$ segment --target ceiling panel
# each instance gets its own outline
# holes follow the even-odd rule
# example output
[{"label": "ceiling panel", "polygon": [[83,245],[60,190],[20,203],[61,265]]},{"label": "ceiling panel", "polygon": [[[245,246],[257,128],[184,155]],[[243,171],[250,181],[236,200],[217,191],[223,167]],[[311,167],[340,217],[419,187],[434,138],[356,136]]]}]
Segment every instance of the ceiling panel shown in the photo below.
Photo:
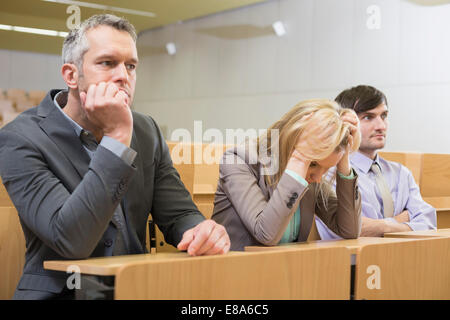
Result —
[{"label": "ceiling panel", "polygon": [[[125,17],[134,24],[138,32],[178,22],[250,5],[269,0],[139,0],[89,0],[85,2],[156,13],[156,17],[152,18],[131,14],[88,8],[80,6],[81,12],[81,21],[95,14],[106,12]],[[70,14],[66,13],[67,4],[47,2],[40,0],[16,0],[10,1],[0,0],[0,24],[63,31],[68,31],[66,21]],[[36,35],[11,31],[0,30],[0,49],[31,51],[45,53],[60,54],[63,38],[57,37]]]}]

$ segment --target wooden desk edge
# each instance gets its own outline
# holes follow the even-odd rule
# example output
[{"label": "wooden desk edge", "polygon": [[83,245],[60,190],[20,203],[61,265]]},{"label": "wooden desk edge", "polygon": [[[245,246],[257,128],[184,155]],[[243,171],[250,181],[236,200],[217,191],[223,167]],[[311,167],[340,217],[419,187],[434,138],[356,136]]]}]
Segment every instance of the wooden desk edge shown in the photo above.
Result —
[{"label": "wooden desk edge", "polygon": [[409,239],[414,240],[412,239],[417,239],[436,238],[446,238],[450,237],[450,236],[445,235],[433,234],[425,235],[427,234],[416,234],[418,235],[410,234],[401,234],[391,233],[387,233],[383,236],[386,238],[392,238]]},{"label": "wooden desk edge", "polygon": [[[376,245],[380,245],[393,242],[414,241],[415,238],[406,237],[395,239],[395,237],[390,237],[386,239],[379,237],[361,237],[356,239],[325,240],[318,240],[307,242],[303,242],[287,244],[276,246],[247,246],[243,249],[247,252],[252,252],[275,251],[285,249],[292,249],[296,250],[328,248],[340,248],[342,247],[348,249],[350,255],[357,255],[364,246],[375,244]],[[367,243],[347,243],[352,242],[359,239],[362,241],[367,241]],[[376,240],[380,239],[379,242]],[[390,241],[388,240],[393,239]]]},{"label": "wooden desk edge", "polygon": [[156,254],[142,254],[91,258],[80,260],[49,260],[43,262],[44,269],[63,272],[67,272],[71,269],[69,272],[73,272],[74,267],[82,274],[104,276],[115,276],[120,268],[133,264],[142,263],[158,263],[172,261],[176,259],[177,261],[195,258],[200,259],[209,259],[217,257],[223,257],[235,255],[242,255],[248,253],[242,252],[231,251],[225,255],[202,256],[192,257],[185,252],[162,253]]},{"label": "wooden desk edge", "polygon": [[79,260],[73,261],[73,263],[69,265],[66,260],[59,261],[55,260],[49,261],[44,261],[44,269],[55,271],[66,272],[66,273],[75,272],[75,268],[70,267],[75,267],[79,269],[81,274],[103,276],[114,276],[119,268],[124,265],[129,264],[127,263],[108,266],[93,266],[91,265],[87,267],[81,263],[80,265],[79,261],[84,262],[88,260]]},{"label": "wooden desk edge", "polygon": [[[253,254],[263,254],[269,252],[260,250],[262,251],[254,252],[231,251],[225,255],[202,256],[194,257],[188,256],[187,253],[160,253],[159,255],[143,254],[125,256],[93,258],[82,260],[54,260],[44,261],[44,269],[63,272],[72,272],[79,271],[81,274],[103,276],[116,276],[121,268],[131,265],[137,264],[166,263],[172,261],[178,261],[190,259],[206,259],[225,258],[231,256],[235,256]],[[277,252],[298,250],[299,249],[287,248],[277,249]],[[328,247],[310,248],[301,248],[300,250],[328,249]],[[116,262],[107,262],[112,259],[118,260]]]},{"label": "wooden desk edge", "polygon": [[416,231],[398,232],[392,233],[388,233],[384,234],[384,237],[389,238],[412,238],[410,239],[416,238],[420,239],[427,238],[434,238],[438,237],[443,238],[450,237],[450,228],[444,228],[442,229],[432,230]]}]

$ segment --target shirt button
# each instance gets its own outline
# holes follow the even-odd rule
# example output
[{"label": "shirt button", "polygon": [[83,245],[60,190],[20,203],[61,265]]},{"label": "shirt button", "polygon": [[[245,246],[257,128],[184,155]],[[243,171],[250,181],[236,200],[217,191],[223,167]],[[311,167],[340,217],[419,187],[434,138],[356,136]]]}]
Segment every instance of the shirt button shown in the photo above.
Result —
[{"label": "shirt button", "polygon": [[111,247],[113,243],[114,242],[110,239],[106,239],[104,242],[105,247]]},{"label": "shirt button", "polygon": [[298,197],[298,195],[295,191],[292,195],[292,198],[297,199]]}]

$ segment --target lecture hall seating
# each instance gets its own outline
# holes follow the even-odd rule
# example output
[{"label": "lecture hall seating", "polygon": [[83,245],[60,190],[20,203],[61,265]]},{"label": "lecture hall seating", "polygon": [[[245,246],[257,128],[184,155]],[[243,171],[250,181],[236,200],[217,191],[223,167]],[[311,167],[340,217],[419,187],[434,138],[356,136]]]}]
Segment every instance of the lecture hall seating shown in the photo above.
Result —
[{"label": "lecture hall seating", "polygon": [[25,240],[16,209],[12,206],[0,206],[0,300],[11,299],[22,273],[25,260]]},{"label": "lecture hall seating", "polygon": [[[400,162],[411,170],[416,181],[420,187],[425,200],[438,209],[438,228],[450,228],[450,155],[440,154],[428,154],[393,152],[382,152],[381,155],[388,160]],[[174,166],[178,171],[182,180],[199,209],[208,219],[212,215],[214,195],[216,190],[219,173],[219,164],[202,162],[194,164],[195,147],[203,153],[208,153],[221,158],[222,152],[231,146],[200,144],[188,144],[185,150],[190,150],[191,163],[187,164],[174,162]],[[20,278],[23,262],[16,257],[24,257],[25,244],[17,240],[18,247],[9,250],[17,251],[16,255],[5,252],[5,248],[12,246],[0,246],[0,255],[6,255],[15,261],[9,264],[13,269],[9,269],[4,274],[11,274],[8,287],[5,292],[1,292],[1,297],[9,297],[12,293],[13,282]],[[0,205],[2,212],[3,225],[9,225],[11,230],[16,230],[13,234],[17,235],[17,230],[21,230],[17,217],[16,223],[10,216],[18,216],[7,194],[3,184],[0,184]],[[157,235],[157,252],[172,251],[177,251],[175,248],[166,244],[159,229]],[[174,148],[179,156],[183,156],[183,150],[176,142],[168,142],[169,149],[173,157],[177,154],[173,153]],[[11,100],[4,100],[0,99],[1,110],[12,110]],[[5,243],[5,229],[2,229],[1,243]]]}]

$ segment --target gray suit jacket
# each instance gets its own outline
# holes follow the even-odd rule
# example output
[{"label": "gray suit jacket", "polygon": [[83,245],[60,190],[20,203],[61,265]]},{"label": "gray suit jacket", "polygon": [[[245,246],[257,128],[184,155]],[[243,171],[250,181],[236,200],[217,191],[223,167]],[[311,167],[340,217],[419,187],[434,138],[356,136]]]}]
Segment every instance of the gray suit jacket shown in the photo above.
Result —
[{"label": "gray suit jacket", "polygon": [[326,203],[319,194],[319,184],[311,184],[305,187],[288,174],[284,173],[275,189],[267,186],[261,171],[262,164],[257,157],[248,154],[248,148],[238,147],[225,151],[220,168],[220,177],[215,197],[213,214],[212,219],[226,227],[231,241],[231,250],[243,250],[245,246],[254,245],[277,245],[297,208],[300,204],[300,227],[298,241],[306,241],[310,231],[315,212],[330,229],[344,238],[356,238],[360,235],[361,223],[361,198],[358,190],[356,172],[354,179],[350,180],[337,177],[337,194],[329,185],[324,185],[329,193]]},{"label": "gray suit jacket", "polygon": [[53,103],[53,98],[60,90],[51,90],[39,106],[23,113],[0,131],[0,175],[13,202],[18,211],[27,246],[24,270],[16,291],[15,298],[51,297],[62,291],[70,274],[43,270],[43,260],[80,259],[102,255],[105,246],[111,245],[113,235],[105,233],[112,219],[116,207],[122,203],[131,248],[129,254],[145,253],[146,229],[149,212],[162,231],[168,243],[177,245],[185,231],[204,220],[181,181],[178,173],[173,167],[168,148],[158,127],[152,118],[133,112],[134,126],[131,148],[138,153],[131,167],[107,149],[99,146],[91,160],[70,123]]}]

